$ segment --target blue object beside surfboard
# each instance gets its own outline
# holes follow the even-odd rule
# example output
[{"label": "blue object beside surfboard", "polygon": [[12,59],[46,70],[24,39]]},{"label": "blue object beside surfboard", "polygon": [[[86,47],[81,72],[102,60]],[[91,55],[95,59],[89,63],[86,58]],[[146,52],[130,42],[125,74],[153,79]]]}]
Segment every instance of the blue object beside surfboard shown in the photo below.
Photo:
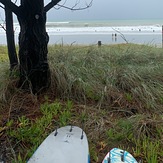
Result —
[{"label": "blue object beside surfboard", "polygon": [[43,142],[38,148],[30,159],[29,159],[28,163],[90,163],[90,160],[88,142],[87,137],[85,133],[81,128],[74,126],[66,126],[58,129],[51,133]]},{"label": "blue object beside surfboard", "polygon": [[114,148],[109,152],[108,153],[105,157],[102,163],[138,163],[134,157],[128,152],[117,148]]}]

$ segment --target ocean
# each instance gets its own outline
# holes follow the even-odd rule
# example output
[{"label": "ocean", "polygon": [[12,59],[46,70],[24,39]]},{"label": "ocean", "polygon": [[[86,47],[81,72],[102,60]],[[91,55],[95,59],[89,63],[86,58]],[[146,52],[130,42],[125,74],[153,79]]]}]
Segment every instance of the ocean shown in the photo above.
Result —
[{"label": "ocean", "polygon": [[[92,45],[93,44],[98,44],[96,43],[101,40],[102,44],[110,44],[127,43],[125,42],[131,43],[142,44],[155,45],[159,46],[162,45],[162,30],[163,20],[107,20],[103,21],[76,21],[54,22],[47,22],[46,26],[47,30],[48,33],[50,37],[49,44],[84,44],[88,44]],[[0,45],[6,45],[6,41],[5,32],[1,27],[0,29]],[[18,43],[18,36],[20,29],[18,23],[14,23],[15,35],[15,41],[17,45]]]}]

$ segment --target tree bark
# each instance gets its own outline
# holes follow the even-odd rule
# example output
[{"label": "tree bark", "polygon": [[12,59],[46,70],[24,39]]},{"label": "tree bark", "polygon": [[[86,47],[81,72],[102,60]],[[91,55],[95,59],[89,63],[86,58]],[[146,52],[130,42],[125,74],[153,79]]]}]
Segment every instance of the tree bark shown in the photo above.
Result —
[{"label": "tree bark", "polygon": [[46,31],[46,13],[53,7],[61,0],[53,0],[48,4],[44,7],[44,0],[20,0],[21,4],[19,7],[9,0],[0,0],[1,3],[6,6],[10,8],[12,12],[14,12],[17,16],[20,25],[19,44],[19,51],[20,73],[20,78],[19,85],[17,86],[24,88],[31,89],[33,93],[36,93],[46,88],[50,85],[50,72],[48,63],[47,58],[47,52],[48,54],[47,46],[49,39],[49,37]]},{"label": "tree bark", "polygon": [[29,86],[32,90],[34,94],[49,86],[50,82],[50,72],[48,63],[47,58],[47,52],[48,54],[47,46],[49,39],[46,29],[45,22],[46,24],[46,14],[44,11],[44,1],[42,0],[21,0],[22,5],[18,8],[20,9],[18,17],[19,22],[20,26],[19,43],[19,50],[20,72],[20,79],[19,86],[21,86],[24,88],[29,88]]},{"label": "tree bark", "polygon": [[5,5],[5,9],[6,25],[6,35],[7,41],[8,53],[10,64],[10,70],[12,70],[16,67],[18,66],[18,60],[16,50],[14,36],[13,22],[13,18],[12,11],[6,6]]}]

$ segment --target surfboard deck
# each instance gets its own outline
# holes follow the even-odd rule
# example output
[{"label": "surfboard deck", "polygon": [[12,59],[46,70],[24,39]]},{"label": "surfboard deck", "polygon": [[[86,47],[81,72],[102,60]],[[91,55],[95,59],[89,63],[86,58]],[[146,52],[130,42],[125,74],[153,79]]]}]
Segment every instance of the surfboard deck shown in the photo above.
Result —
[{"label": "surfboard deck", "polygon": [[58,129],[51,133],[42,143],[38,148],[33,155],[29,160],[28,163],[88,163],[90,162],[89,155],[89,150],[87,137],[84,131],[80,128],[76,126],[66,126]]},{"label": "surfboard deck", "polygon": [[109,152],[108,152],[104,159],[102,163],[138,163],[134,157],[128,152],[118,148],[114,148]]}]

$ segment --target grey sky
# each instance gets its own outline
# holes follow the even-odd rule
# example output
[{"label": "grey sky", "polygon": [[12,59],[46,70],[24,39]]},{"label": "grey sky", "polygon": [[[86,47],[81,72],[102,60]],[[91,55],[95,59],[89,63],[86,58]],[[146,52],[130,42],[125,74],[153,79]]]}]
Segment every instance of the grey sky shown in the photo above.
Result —
[{"label": "grey sky", "polygon": [[[118,19],[116,20],[123,19],[163,19],[163,7],[162,9],[163,4],[163,0],[94,0],[93,3],[92,7],[88,9],[80,11],[72,11],[62,8],[61,7],[59,10],[53,9],[52,8],[48,14],[47,19],[49,21],[63,21],[84,20],[107,20]],[[79,0],[67,0],[65,4],[65,6],[69,6],[70,7],[74,5],[76,1],[79,1]],[[92,0],[80,0],[79,7],[84,7],[86,2],[88,3]],[[66,0],[62,0],[59,4],[63,4]],[[0,12],[3,17],[3,11],[4,10],[0,9]],[[46,4],[51,1],[49,0],[45,0],[45,4]]]},{"label": "grey sky", "polygon": [[[163,7],[162,9],[163,4],[163,0],[94,0],[91,8],[81,11],[72,11],[62,8],[59,10],[52,9],[48,14],[48,20],[51,21],[51,20],[58,21],[80,20],[100,20],[121,19],[163,19]],[[66,4],[64,5],[69,6],[73,6],[76,1],[77,0],[67,0]],[[80,2],[79,6],[84,6],[85,2],[90,2],[90,0],[80,0]],[[64,2],[63,0],[59,3],[61,4]],[[45,0],[45,3],[49,1]]]}]

